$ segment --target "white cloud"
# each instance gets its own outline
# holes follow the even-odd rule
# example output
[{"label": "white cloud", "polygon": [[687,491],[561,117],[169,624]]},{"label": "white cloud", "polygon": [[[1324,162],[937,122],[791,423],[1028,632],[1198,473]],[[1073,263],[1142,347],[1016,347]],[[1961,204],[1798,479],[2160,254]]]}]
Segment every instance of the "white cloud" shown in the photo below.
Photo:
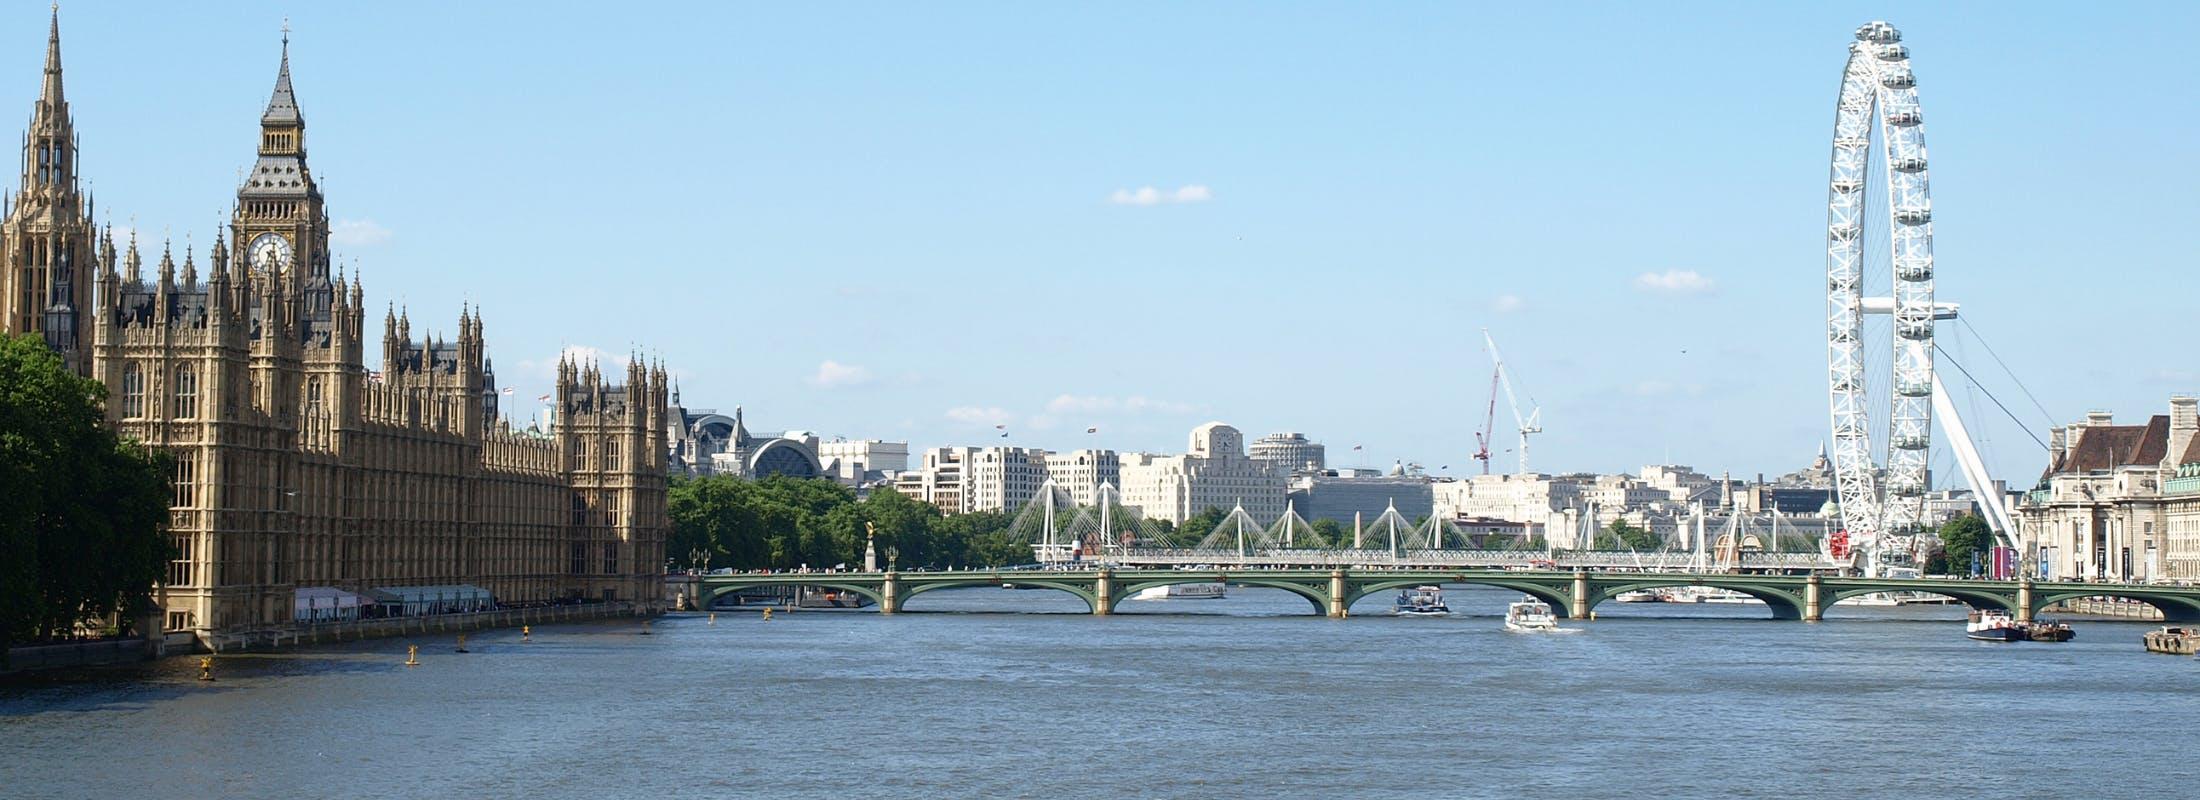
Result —
[{"label": "white cloud", "polygon": [[867,368],[861,366],[844,364],[831,360],[825,360],[819,364],[815,373],[809,380],[813,385],[823,388],[833,388],[862,385],[871,382],[872,376]]},{"label": "white cloud", "polygon": [[1193,404],[1153,399],[1135,395],[1125,398],[1063,394],[1049,401],[1046,407],[1047,413],[1055,415],[1113,413],[1136,413],[1187,414],[1198,410]]},{"label": "white cloud", "polygon": [[387,243],[393,236],[393,231],[371,220],[361,219],[359,220],[339,220],[332,224],[329,236],[332,245],[347,247],[366,247]]},{"label": "white cloud", "polygon": [[1711,292],[1716,287],[1713,280],[1693,270],[1670,269],[1662,273],[1647,272],[1637,276],[1632,283],[1638,290],[1672,294],[1701,294]]},{"label": "white cloud", "polygon": [[962,406],[948,409],[944,414],[949,420],[966,425],[991,427],[1010,423],[1013,418],[1006,410],[996,407]]},{"label": "white cloud", "polygon": [[1511,294],[1504,294],[1496,297],[1491,304],[1492,310],[1497,313],[1510,313],[1521,310],[1525,304],[1524,298]]},{"label": "white cloud", "polygon": [[1213,192],[1209,186],[1198,184],[1189,184],[1170,191],[1147,185],[1136,189],[1118,189],[1109,195],[1109,202],[1120,205],[1151,206],[1166,204],[1180,204],[1204,202],[1213,199]]}]

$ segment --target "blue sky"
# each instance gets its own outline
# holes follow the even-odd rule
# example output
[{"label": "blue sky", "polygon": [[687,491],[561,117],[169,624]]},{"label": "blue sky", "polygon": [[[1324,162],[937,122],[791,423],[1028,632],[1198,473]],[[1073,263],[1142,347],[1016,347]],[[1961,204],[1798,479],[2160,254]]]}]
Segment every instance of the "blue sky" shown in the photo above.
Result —
[{"label": "blue sky", "polygon": [[[1176,450],[1193,424],[1220,418],[1248,431],[1303,430],[1345,463],[1408,460],[1465,474],[1488,396],[1489,364],[1478,331],[1490,327],[1544,414],[1533,460],[1542,469],[1619,470],[1668,459],[1713,471],[1782,472],[1804,463],[1825,436],[1822,269],[1829,126],[1847,41],[1861,22],[1890,19],[1912,47],[1931,145],[1939,285],[2058,420],[2109,407],[2123,418],[2164,411],[2169,392],[2200,390],[2200,367],[2184,344],[2195,199],[2193,4],[2124,5],[2107,14],[2045,4],[813,4],[79,4],[61,9],[68,87],[101,213],[117,225],[206,244],[226,213],[271,84],[285,16],[312,161],[371,303],[409,306],[416,328],[451,329],[462,302],[482,304],[493,359],[523,400],[543,392],[562,348],[662,357],[694,406],[746,406],[753,428],[940,443],[1006,443]],[[0,79],[26,111],[37,90],[46,6],[11,6]],[[2045,454],[1985,400],[1963,391],[1997,472],[2028,483]],[[2035,429],[2046,421],[1972,340],[1945,344]]]}]

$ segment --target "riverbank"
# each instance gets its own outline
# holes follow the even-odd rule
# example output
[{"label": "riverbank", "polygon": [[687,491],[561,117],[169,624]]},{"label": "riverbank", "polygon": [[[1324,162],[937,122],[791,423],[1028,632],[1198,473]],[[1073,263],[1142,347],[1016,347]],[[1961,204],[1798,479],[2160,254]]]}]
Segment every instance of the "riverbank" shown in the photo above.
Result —
[{"label": "riverbank", "polygon": [[281,629],[218,634],[200,638],[182,632],[143,638],[29,646],[9,648],[4,665],[0,665],[0,680],[67,670],[154,661],[168,657],[205,653],[274,652],[296,647],[412,635],[464,632],[628,617],[639,618],[654,617],[663,613],[661,607],[630,602],[614,602],[506,609],[490,611],[335,622]]}]

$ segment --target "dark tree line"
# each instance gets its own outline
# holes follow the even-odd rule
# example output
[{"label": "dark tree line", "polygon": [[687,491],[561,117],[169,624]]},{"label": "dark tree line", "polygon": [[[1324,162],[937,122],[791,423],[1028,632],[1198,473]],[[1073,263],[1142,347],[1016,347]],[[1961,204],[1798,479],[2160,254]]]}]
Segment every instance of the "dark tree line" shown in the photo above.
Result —
[{"label": "dark tree line", "polygon": [[170,458],[121,438],[103,419],[104,387],[96,381],[76,376],[37,336],[0,336],[0,655],[7,644],[66,637],[80,626],[103,627],[106,619],[117,616],[124,631],[172,556],[164,530],[168,519]]},{"label": "dark tree line", "polygon": [[867,522],[875,533],[881,568],[891,562],[903,569],[937,569],[1005,566],[1032,562],[1032,549],[1009,534],[1010,517],[993,511],[945,516],[934,506],[882,488],[859,501],[853,491],[829,480],[774,477],[756,480],[713,476],[674,479],[667,499],[673,527],[665,555],[677,568],[790,569],[806,566],[815,569],[862,566]]}]

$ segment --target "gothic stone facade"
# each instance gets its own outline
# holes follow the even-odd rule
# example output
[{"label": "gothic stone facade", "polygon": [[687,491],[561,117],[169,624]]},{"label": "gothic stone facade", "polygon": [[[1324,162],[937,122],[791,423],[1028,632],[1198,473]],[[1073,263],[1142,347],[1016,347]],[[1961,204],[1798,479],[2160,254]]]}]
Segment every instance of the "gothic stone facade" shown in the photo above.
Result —
[{"label": "gothic stone facade", "polygon": [[124,434],[171,453],[176,458],[171,533],[178,554],[157,594],[170,630],[228,637],[290,626],[296,587],[335,587],[359,592],[378,587],[474,584],[510,605],[572,599],[660,602],[665,514],[667,378],[662,368],[632,364],[619,385],[590,365],[560,363],[551,432],[515,431],[498,415],[498,394],[478,312],[462,311],[455,338],[413,337],[409,317],[392,309],[383,320],[381,372],[369,372],[363,360],[364,297],[358,278],[331,273],[328,215],[306,158],[305,125],[292,93],[286,46],[274,93],[262,119],[256,162],[238,194],[229,230],[216,234],[203,277],[193,252],[178,263],[165,245],[153,279],[144,277],[135,237],[120,253],[110,235],[95,235],[92,203],[78,193],[75,141],[62,89],[57,25],[50,37],[44,85],[26,141],[22,190],[0,229],[0,280],[7,333],[39,332],[77,369],[109,387],[108,416]]}]

